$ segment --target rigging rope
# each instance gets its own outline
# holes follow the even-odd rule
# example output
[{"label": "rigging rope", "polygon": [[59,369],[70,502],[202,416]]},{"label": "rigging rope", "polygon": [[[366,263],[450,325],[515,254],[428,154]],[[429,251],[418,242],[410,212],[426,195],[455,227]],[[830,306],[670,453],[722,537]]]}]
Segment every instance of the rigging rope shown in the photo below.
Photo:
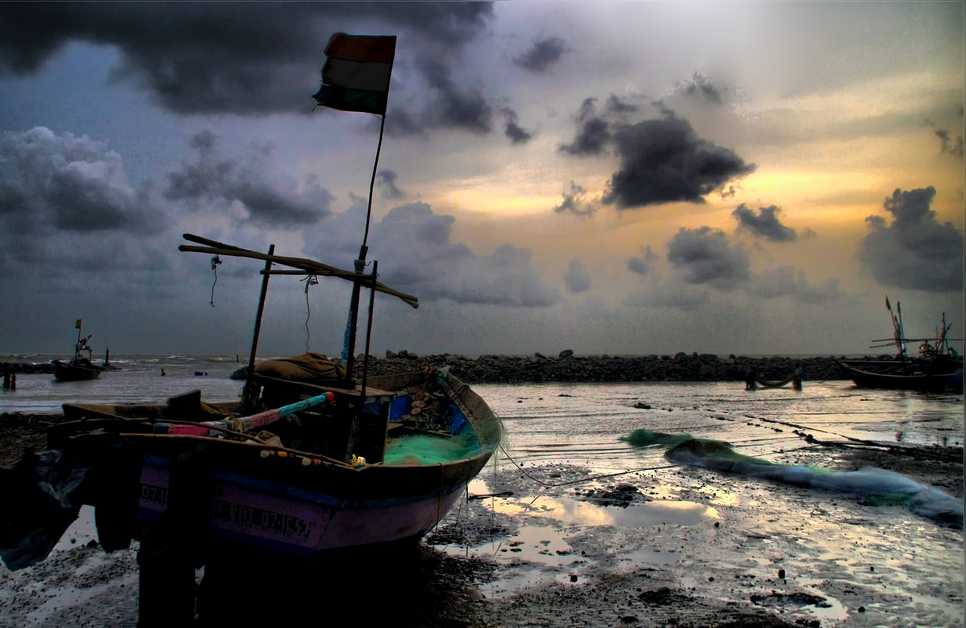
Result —
[{"label": "rigging rope", "polygon": [[222,264],[222,261],[218,255],[211,258],[211,268],[214,277],[213,282],[211,288],[210,303],[211,307],[216,307],[213,300],[215,288],[218,279],[217,270],[218,265]]},{"label": "rigging rope", "polygon": [[316,275],[307,275],[304,279],[300,280],[305,282],[304,290],[306,306],[305,332],[306,336],[305,345],[305,353],[309,353],[310,349],[310,341],[311,337],[309,323],[311,313],[308,295],[310,286],[314,285],[318,285],[318,280]]}]

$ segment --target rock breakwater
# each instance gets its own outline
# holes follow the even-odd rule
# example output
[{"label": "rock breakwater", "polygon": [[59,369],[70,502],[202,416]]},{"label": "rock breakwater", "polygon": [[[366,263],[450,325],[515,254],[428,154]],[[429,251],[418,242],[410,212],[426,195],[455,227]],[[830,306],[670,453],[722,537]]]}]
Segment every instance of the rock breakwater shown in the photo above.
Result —
[{"label": "rock breakwater", "polygon": [[[475,358],[452,354],[418,356],[407,351],[389,352],[382,359],[370,355],[369,366],[371,375],[387,375],[427,367],[450,366],[454,375],[469,383],[596,382],[683,381],[743,381],[750,372],[764,379],[783,379],[800,368],[806,381],[848,379],[848,375],[835,363],[836,357],[754,357],[734,356],[722,357],[712,354],[646,355],[642,356],[578,355],[565,349],[555,358],[537,353],[529,356],[483,355]],[[361,355],[356,368],[361,371]]]},{"label": "rock breakwater", "polygon": [[54,366],[51,362],[43,363],[21,362],[0,362],[0,375],[7,373],[34,374],[40,373],[52,374],[54,371]]}]

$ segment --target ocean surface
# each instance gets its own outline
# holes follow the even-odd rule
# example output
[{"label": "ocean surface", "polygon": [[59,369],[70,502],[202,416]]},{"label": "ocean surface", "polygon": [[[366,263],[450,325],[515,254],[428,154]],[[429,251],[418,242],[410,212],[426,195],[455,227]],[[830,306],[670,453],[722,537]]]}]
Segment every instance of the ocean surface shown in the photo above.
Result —
[{"label": "ocean surface", "polygon": [[[846,381],[804,382],[804,390],[777,389],[745,391],[742,382],[473,385],[504,422],[506,437],[502,450],[470,486],[468,496],[511,491],[510,496],[463,502],[441,526],[441,536],[426,541],[457,556],[477,556],[501,563],[500,577],[480,590],[494,600],[536,586],[604,581],[604,573],[651,574],[718,600],[764,595],[762,604],[783,604],[783,610],[822,620],[823,625],[962,625],[963,529],[943,525],[910,502],[873,499],[876,488],[898,479],[887,471],[847,478],[851,492],[832,483],[820,488],[669,463],[663,447],[635,447],[620,439],[639,429],[725,441],[741,454],[790,465],[794,475],[803,467],[820,479],[827,479],[824,468],[843,468],[837,450],[808,443],[794,431],[803,427],[816,438],[837,441],[854,438],[898,445],[963,445],[963,395],[861,390]],[[88,382],[56,383],[50,374],[19,374],[17,391],[0,391],[0,412],[56,412],[67,402],[151,402],[199,388],[208,401],[237,399],[242,383],[228,378],[240,365],[233,356],[119,355],[112,362],[120,368]],[[587,490],[611,490],[622,481],[646,497],[621,506],[586,498]],[[63,549],[93,537],[88,508],[59,547]],[[469,538],[472,520],[505,532],[476,543]],[[959,499],[941,491],[926,497],[960,510]],[[822,602],[792,606],[804,597],[783,597],[773,591],[817,596]],[[55,356],[32,356],[25,359],[43,362]],[[774,579],[779,567],[788,578]]]},{"label": "ocean surface", "polygon": [[[898,443],[962,446],[963,434],[963,395],[904,392],[859,390],[848,381],[837,381],[805,382],[804,392],[781,389],[746,392],[740,382],[700,383],[528,384],[479,384],[472,386],[504,420],[511,448],[525,461],[565,461],[613,469],[639,460],[639,453],[616,439],[646,424],[666,432],[687,432],[699,437],[720,438],[726,430],[729,442],[750,455],[762,455],[802,442],[789,430],[768,434],[734,419],[762,417],[778,419],[843,436]],[[18,374],[16,391],[0,391],[0,412],[56,413],[64,402],[154,402],[198,388],[209,402],[239,398],[243,382],[228,379],[231,373],[245,364],[245,356],[237,356],[118,355],[111,361],[120,370],[105,372],[95,381],[55,382],[51,374]],[[32,354],[17,359],[42,363],[59,356]],[[651,409],[633,408],[636,403],[651,405]]]}]

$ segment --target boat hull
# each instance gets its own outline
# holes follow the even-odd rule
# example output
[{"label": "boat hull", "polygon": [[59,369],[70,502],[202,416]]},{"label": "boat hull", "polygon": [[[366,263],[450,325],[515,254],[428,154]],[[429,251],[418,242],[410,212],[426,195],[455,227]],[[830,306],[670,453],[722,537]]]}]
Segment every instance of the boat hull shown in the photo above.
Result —
[{"label": "boat hull", "polygon": [[59,363],[55,363],[54,372],[55,379],[62,382],[75,381],[82,381],[96,379],[101,374],[101,369],[94,367],[90,367]]},{"label": "boat hull", "polygon": [[858,368],[845,363],[840,363],[841,367],[848,372],[850,377],[858,387],[867,388],[910,390],[937,392],[950,391],[961,392],[963,388],[963,369],[959,368],[953,371],[937,373],[916,373],[908,374],[876,372]]},{"label": "boat hull", "polygon": [[[463,495],[468,479],[460,477],[453,482],[434,491],[404,496],[375,496],[365,497],[304,489],[300,487],[266,483],[253,477],[216,471],[210,478],[210,495],[207,499],[207,533],[217,540],[277,553],[308,556],[330,550],[344,549],[419,538],[432,529]],[[139,528],[148,529],[166,512],[169,483],[167,461],[152,457],[142,468],[137,519]]]}]

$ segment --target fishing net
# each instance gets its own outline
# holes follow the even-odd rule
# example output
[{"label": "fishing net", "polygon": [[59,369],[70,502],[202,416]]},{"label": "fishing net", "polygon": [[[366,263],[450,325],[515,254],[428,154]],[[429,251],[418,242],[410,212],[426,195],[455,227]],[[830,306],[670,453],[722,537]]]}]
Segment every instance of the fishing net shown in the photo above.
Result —
[{"label": "fishing net", "polygon": [[874,467],[867,467],[852,471],[842,471],[809,466],[774,463],[764,459],[743,455],[734,451],[731,444],[723,441],[695,438],[687,434],[668,434],[639,429],[620,439],[636,447],[662,445],[666,447],[665,457],[674,462],[806,488],[853,494],[862,498],[864,503],[871,505],[904,505],[916,514],[953,527],[963,528],[963,508],[960,500],[934,487],[923,484],[903,474]]},{"label": "fishing net", "polygon": [[669,434],[642,429],[636,429],[626,436],[621,437],[620,440],[626,442],[635,447],[645,447],[655,445],[664,445],[672,447],[682,442],[693,439],[690,434]]},{"label": "fishing net", "polygon": [[403,464],[422,464],[426,465],[443,464],[473,457],[481,453],[482,449],[471,429],[466,429],[459,435],[448,437],[437,436],[425,434],[412,434],[394,438],[387,446],[383,460],[384,465]]}]

